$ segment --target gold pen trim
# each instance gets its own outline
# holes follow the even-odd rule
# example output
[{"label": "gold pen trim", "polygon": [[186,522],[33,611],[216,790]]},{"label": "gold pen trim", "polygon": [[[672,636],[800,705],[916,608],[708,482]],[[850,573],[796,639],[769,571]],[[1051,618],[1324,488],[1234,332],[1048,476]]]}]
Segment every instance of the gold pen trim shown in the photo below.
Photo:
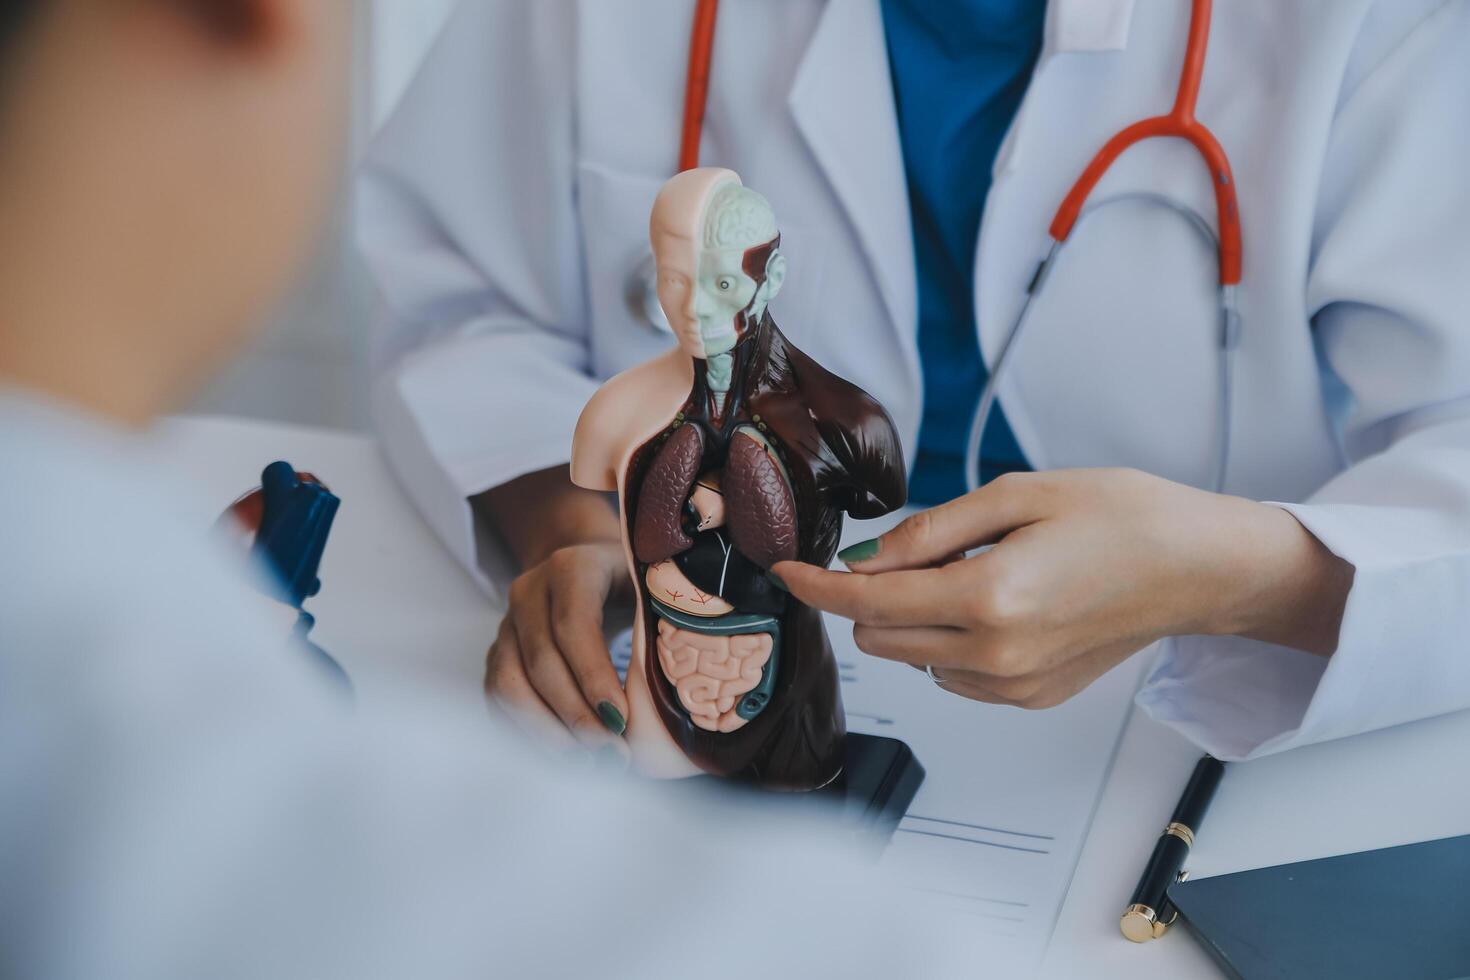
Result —
[{"label": "gold pen trim", "polygon": [[1120,921],[1120,929],[1124,937],[1135,943],[1143,943],[1156,938],[1155,927],[1157,923],[1157,914],[1150,906],[1135,903],[1127,908]]},{"label": "gold pen trim", "polygon": [[1120,929],[1125,938],[1136,943],[1144,943],[1163,936],[1178,918],[1178,911],[1174,910],[1173,915],[1166,921],[1159,919],[1154,909],[1144,904],[1135,904],[1129,906],[1120,920]]},{"label": "gold pen trim", "polygon": [[1184,841],[1192,849],[1194,842],[1194,838],[1193,831],[1187,826],[1181,823],[1175,822],[1171,822],[1164,830],[1163,834],[1174,836]]},{"label": "gold pen trim", "polygon": [[1153,923],[1153,934],[1154,938],[1162,937],[1165,933],[1177,920],[1179,916],[1177,908],[1170,906],[1173,913],[1167,921],[1161,919],[1157,920]]}]

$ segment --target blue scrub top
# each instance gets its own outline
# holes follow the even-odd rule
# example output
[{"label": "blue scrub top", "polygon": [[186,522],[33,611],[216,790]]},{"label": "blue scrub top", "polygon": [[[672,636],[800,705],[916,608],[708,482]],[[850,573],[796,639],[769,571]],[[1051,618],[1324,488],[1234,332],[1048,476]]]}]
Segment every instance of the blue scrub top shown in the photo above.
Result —
[{"label": "blue scrub top", "polygon": [[[924,383],[924,404],[918,452],[910,482],[910,501],[930,505],[962,495],[966,489],[964,458],[968,432],[987,374],[979,349],[975,311],[974,273],[978,234],[995,158],[1029,83],[1043,38],[1046,0],[883,0],[883,13],[912,213],[919,297],[918,343]],[[983,473],[987,479],[1004,472],[1030,469],[998,404],[982,444]]]}]

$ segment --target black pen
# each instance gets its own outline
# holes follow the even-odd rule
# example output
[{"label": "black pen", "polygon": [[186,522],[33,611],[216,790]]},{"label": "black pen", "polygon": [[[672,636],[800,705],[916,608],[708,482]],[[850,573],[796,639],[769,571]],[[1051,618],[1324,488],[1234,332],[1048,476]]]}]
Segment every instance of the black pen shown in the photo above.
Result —
[{"label": "black pen", "polygon": [[1141,943],[1161,936],[1177,916],[1177,911],[1167,906],[1167,890],[1179,877],[1201,823],[1224,773],[1224,763],[1206,755],[1197,764],[1168,824],[1158,840],[1120,923],[1123,935],[1131,941]]}]

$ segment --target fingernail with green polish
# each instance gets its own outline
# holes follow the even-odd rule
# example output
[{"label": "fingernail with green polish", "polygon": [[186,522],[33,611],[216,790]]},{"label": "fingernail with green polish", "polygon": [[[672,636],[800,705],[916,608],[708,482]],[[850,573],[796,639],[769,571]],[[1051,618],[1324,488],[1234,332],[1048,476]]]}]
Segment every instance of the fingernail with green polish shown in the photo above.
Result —
[{"label": "fingernail with green polish", "polygon": [[789,593],[790,589],[782,579],[775,573],[767,570],[766,575],[773,585],[783,592]]},{"label": "fingernail with green polish", "polygon": [[627,726],[625,718],[619,709],[609,701],[604,700],[598,704],[596,710],[599,717],[607,729],[617,736],[623,735]]},{"label": "fingernail with green polish", "polygon": [[878,555],[880,548],[880,539],[875,538],[855,544],[839,552],[838,559],[846,564],[851,564],[872,559]]}]

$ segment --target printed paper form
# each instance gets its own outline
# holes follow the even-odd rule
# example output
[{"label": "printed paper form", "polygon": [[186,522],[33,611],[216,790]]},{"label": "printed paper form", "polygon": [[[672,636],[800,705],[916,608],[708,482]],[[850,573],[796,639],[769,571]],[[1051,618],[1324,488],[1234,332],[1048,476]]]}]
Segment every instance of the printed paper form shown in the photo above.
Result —
[{"label": "printed paper form", "polygon": [[[1062,906],[1148,656],[1134,656],[1071,701],[1054,709],[1036,712],[977,703],[943,692],[924,674],[908,666],[869,657],[854,647],[850,622],[826,616],[827,629],[839,665],[849,730],[901,739],[908,744],[926,770],[926,779],[882,860],[901,880],[975,927],[956,940],[974,945],[977,976],[1003,964],[1006,976],[1028,974],[1038,969]],[[620,673],[625,673],[632,646],[626,633],[612,648]]]},{"label": "printed paper form", "polygon": [[828,631],[840,666],[849,730],[897,738],[907,742],[927,772],[926,779],[883,859],[904,880],[974,920],[977,968],[991,955],[1002,954],[1015,969],[1038,969],[1077,863],[1147,658],[1137,655],[1059,708],[1036,712],[977,703],[943,692],[924,674],[908,666],[867,657],[854,647],[849,622],[828,618]]}]

